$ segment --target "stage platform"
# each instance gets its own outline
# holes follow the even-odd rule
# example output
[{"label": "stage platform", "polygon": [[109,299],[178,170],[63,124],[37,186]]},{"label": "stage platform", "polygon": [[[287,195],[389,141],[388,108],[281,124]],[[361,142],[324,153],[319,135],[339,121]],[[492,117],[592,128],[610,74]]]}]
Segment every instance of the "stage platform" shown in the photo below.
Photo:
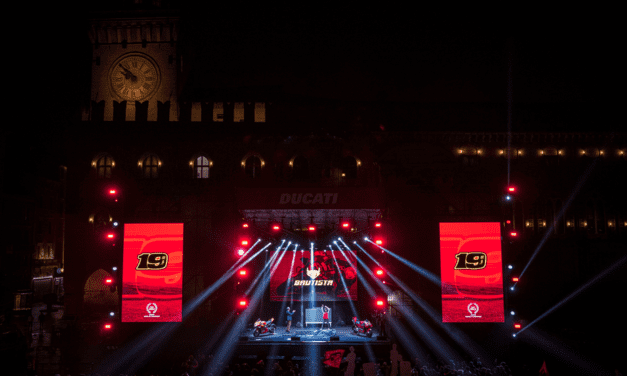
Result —
[{"label": "stage platform", "polygon": [[250,358],[255,357],[262,358],[272,353],[279,354],[286,357],[297,357],[308,356],[311,352],[310,347],[315,346],[323,355],[324,351],[340,348],[348,349],[352,345],[357,353],[365,353],[364,346],[369,347],[374,354],[389,354],[390,348],[390,340],[386,337],[380,336],[377,330],[370,338],[362,334],[355,334],[350,326],[346,326],[322,330],[318,328],[296,328],[292,327],[290,333],[286,333],[286,327],[277,327],[274,334],[268,333],[262,334],[258,337],[253,337],[253,329],[248,329],[240,335],[237,353],[241,356]]}]

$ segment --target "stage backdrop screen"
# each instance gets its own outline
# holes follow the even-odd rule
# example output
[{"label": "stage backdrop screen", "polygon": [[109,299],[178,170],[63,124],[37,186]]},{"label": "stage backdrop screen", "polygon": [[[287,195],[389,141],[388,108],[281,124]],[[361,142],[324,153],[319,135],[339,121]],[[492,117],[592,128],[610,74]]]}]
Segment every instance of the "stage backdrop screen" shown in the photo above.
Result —
[{"label": "stage backdrop screen", "polygon": [[321,302],[330,301],[357,300],[357,286],[356,261],[352,252],[344,251],[344,253],[337,251],[313,251],[313,265],[312,262],[312,251],[287,251],[279,264],[270,281],[270,295],[272,301],[290,300],[295,301],[316,301]]},{"label": "stage backdrop screen", "polygon": [[183,265],[183,224],[175,223],[139,223],[124,225],[122,314],[121,318],[122,322],[182,322],[182,287]]},{"label": "stage backdrop screen", "polygon": [[500,224],[496,222],[473,222],[469,223],[440,223],[441,278],[442,288],[442,322],[504,322],[503,283]]}]

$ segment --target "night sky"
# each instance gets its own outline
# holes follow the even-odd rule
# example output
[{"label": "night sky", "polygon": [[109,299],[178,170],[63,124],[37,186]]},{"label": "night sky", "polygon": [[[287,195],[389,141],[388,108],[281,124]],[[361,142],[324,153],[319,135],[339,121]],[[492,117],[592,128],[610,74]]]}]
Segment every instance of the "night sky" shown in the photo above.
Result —
[{"label": "night sky", "polygon": [[[474,10],[452,14],[451,9],[403,8],[395,5],[389,8],[338,5],[234,6],[188,1],[177,5],[181,19],[180,40],[184,66],[189,72],[187,91],[220,89],[274,87],[291,96],[354,101],[407,102],[425,105],[436,103],[488,103],[506,105],[508,97],[508,78],[511,77],[512,131],[604,131],[621,130],[622,126],[617,119],[619,93],[624,81],[618,26],[611,18],[612,10],[576,9],[561,10],[529,9]],[[24,112],[43,116],[43,121],[11,130],[12,140],[25,142],[27,153],[49,153],[70,118],[79,116],[81,104],[88,102],[91,54],[87,32],[88,9],[50,3],[41,9],[31,35],[37,43],[24,45],[26,65],[30,67],[29,85],[20,85],[31,99],[34,86],[46,102],[22,101]],[[544,118],[535,127],[532,121],[521,121],[525,109],[530,105],[538,115],[527,116]],[[92,8],[112,8],[122,1],[93,1]],[[482,129],[478,123],[475,131],[507,131],[506,123],[501,129]]]},{"label": "night sky", "polygon": [[[394,7],[385,11],[377,7],[274,5],[241,6],[199,5],[206,2],[187,1],[176,4],[181,18],[180,39],[186,69],[191,69],[189,87],[216,88],[279,86],[287,93],[352,101],[456,102],[503,103],[507,100],[508,69],[511,63],[512,95],[513,103],[584,103],[595,106],[616,100],[615,89],[622,80],[619,69],[621,48],[618,42],[618,27],[608,18],[595,18],[593,10],[546,11],[513,9],[499,13],[492,11],[451,14],[443,10]],[[64,93],[56,97],[54,107],[72,106],[63,97],[76,101],[88,92],[90,51],[85,20],[88,9],[74,11],[52,8],[53,17],[47,18],[40,24],[42,32],[54,30],[53,36],[68,41],[60,45],[46,37],[42,43],[56,73],[45,85],[46,90]],[[115,6],[115,1],[105,1],[106,9]]]}]

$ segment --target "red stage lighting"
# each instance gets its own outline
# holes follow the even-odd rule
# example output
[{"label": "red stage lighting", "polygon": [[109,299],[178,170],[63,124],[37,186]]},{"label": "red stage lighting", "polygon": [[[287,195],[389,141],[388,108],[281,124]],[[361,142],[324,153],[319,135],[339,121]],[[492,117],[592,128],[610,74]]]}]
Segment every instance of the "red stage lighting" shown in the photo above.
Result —
[{"label": "red stage lighting", "polygon": [[380,277],[384,275],[384,271],[381,269],[376,269],[375,271],[375,275],[379,276]]},{"label": "red stage lighting", "polygon": [[317,228],[313,225],[309,225],[308,227],[308,231],[315,231],[316,229]]},{"label": "red stage lighting", "polygon": [[244,223],[243,222],[242,227],[247,229],[249,226],[249,224],[248,223]]},{"label": "red stage lighting", "polygon": [[247,274],[247,270],[245,269],[240,269],[238,273],[239,276],[242,277],[246,276]]},{"label": "red stage lighting", "polygon": [[521,329],[522,327],[523,326],[519,323],[515,323],[514,326],[515,329]]},{"label": "red stage lighting", "polygon": [[118,192],[114,189],[110,189],[109,192],[110,195],[114,195]]},{"label": "red stage lighting", "polygon": [[248,303],[247,300],[243,299],[241,299],[240,301],[239,299],[238,305],[241,309],[242,308],[246,307]]},{"label": "red stage lighting", "polygon": [[511,231],[510,234],[511,237],[516,237],[518,236],[518,232],[514,231]]},{"label": "red stage lighting", "polygon": [[385,305],[385,301],[382,299],[377,299],[376,302],[376,306],[380,308],[384,306]]},{"label": "red stage lighting", "polygon": [[508,188],[508,192],[513,193],[517,192],[516,191],[516,188],[513,186],[509,186]]},{"label": "red stage lighting", "polygon": [[350,223],[346,222],[343,222],[342,224],[342,228],[345,229],[351,228],[350,227]]},{"label": "red stage lighting", "polygon": [[375,239],[375,244],[380,245],[384,244],[382,243],[384,242],[380,239]]},{"label": "red stage lighting", "polygon": [[247,240],[242,240],[241,243],[242,246],[247,246],[249,243],[249,241]]},{"label": "red stage lighting", "polygon": [[382,227],[382,223],[380,222],[375,222],[374,227],[376,228],[380,228]]},{"label": "red stage lighting", "polygon": [[115,238],[115,234],[113,233],[107,233],[106,238],[109,239],[110,239],[110,240]]},{"label": "red stage lighting", "polygon": [[517,277],[513,277],[512,280],[514,282],[518,282],[519,280],[519,278]]},{"label": "red stage lighting", "polygon": [[275,232],[276,231],[280,230],[280,226],[278,225],[273,225],[272,228]]},{"label": "red stage lighting", "polygon": [[107,323],[103,325],[103,328],[107,330],[113,329],[112,328],[112,324],[108,323]]}]

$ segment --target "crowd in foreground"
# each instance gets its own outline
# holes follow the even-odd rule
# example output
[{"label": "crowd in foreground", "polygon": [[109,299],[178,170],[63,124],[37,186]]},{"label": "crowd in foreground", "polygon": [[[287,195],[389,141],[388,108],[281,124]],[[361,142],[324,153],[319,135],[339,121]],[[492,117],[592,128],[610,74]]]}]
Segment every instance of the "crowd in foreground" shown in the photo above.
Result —
[{"label": "crowd in foreground", "polygon": [[219,372],[208,372],[207,368],[214,360],[211,355],[205,356],[201,354],[189,356],[178,365],[174,365],[169,369],[160,369],[142,370],[132,374],[121,373],[116,375],[102,375],[94,372],[88,376],[194,376],[209,375],[248,376],[269,375],[292,376],[305,376],[315,374],[333,376],[367,376],[371,375],[382,376],[407,376],[411,375],[428,376],[505,376],[550,375],[544,364],[542,368],[533,370],[528,367],[523,367],[519,370],[512,371],[506,362],[494,360],[488,364],[483,362],[479,359],[469,359],[458,364],[451,363],[445,364],[434,359],[428,359],[422,362],[418,359],[402,364],[393,361],[395,354],[387,359],[380,359],[376,362],[369,362],[365,359],[358,357],[351,357],[349,352],[336,367],[325,364],[321,360],[317,371],[307,360],[285,359],[278,360],[270,359],[237,359],[227,364],[218,364]]}]

